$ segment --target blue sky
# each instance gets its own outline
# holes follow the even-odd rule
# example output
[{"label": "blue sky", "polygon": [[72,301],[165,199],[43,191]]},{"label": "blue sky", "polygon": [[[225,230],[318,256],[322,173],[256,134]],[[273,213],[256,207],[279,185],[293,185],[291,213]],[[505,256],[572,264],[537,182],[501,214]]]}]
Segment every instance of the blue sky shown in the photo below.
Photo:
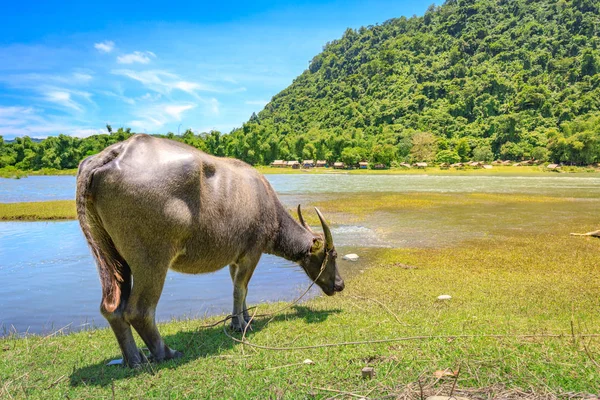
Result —
[{"label": "blue sky", "polygon": [[261,110],[271,97],[289,85],[308,65],[313,56],[319,53],[326,42],[340,38],[347,27],[357,28],[402,16],[422,15],[430,3],[404,0],[390,1],[302,1],[293,3],[276,1],[234,2],[167,2],[150,1],[140,2],[112,1],[95,2],[50,0],[42,2],[21,1],[5,2],[0,19],[0,134],[8,139],[18,136],[44,137],[61,133],[83,137],[103,131],[106,124],[129,127],[136,132],[159,133],[183,131],[188,128],[198,132],[215,129],[227,132],[247,121],[252,112]]}]

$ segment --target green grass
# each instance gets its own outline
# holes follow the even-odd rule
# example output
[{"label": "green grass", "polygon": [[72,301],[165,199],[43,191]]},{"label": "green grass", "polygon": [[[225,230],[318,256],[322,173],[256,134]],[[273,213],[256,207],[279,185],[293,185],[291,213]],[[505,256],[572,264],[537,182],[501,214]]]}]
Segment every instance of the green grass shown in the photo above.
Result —
[{"label": "green grass", "polygon": [[[336,170],[332,168],[316,168],[308,169],[276,168],[268,166],[256,166],[257,170],[264,174],[360,174],[393,175],[413,174],[446,175],[496,175],[519,176],[552,175],[564,174],[565,173],[586,176],[592,173],[599,173],[600,169],[592,167],[562,167],[560,171],[552,171],[548,170],[543,166],[522,166],[518,167],[508,166],[495,166],[490,170],[479,168],[466,167],[458,169],[454,168],[444,169],[434,166],[423,169],[415,168],[406,169],[404,168],[394,168],[383,170],[358,169],[348,170]],[[39,170],[20,170],[13,167],[0,168],[0,178],[21,178],[29,176],[50,175],[77,175],[77,169],[60,170],[47,168]]]},{"label": "green grass", "polygon": [[11,203],[0,203],[0,221],[18,220],[23,221],[48,220],[54,220],[77,219],[75,200],[60,200],[58,201],[31,202]]},{"label": "green grass", "polygon": [[423,174],[432,175],[463,175],[468,176],[472,175],[483,176],[527,176],[548,175],[553,176],[567,173],[572,176],[589,176],[590,173],[599,173],[600,169],[592,167],[562,167],[560,171],[554,171],[546,169],[544,165],[537,166],[498,166],[494,165],[492,169],[475,168],[469,167],[444,169],[436,166],[424,168],[394,168],[383,170],[360,169],[342,170],[330,168],[319,168],[303,169],[281,168],[266,166],[259,166],[255,167],[263,174],[356,174],[360,175],[364,174],[385,175],[419,175]]},{"label": "green grass", "polygon": [[52,175],[77,175],[77,169],[70,169],[62,170],[50,168],[45,168],[38,170],[23,170],[17,169],[13,167],[5,167],[0,169],[0,178],[13,178],[18,179],[23,178],[29,176]]},{"label": "green grass", "polygon": [[[597,229],[598,200],[509,195],[411,195],[404,208],[401,198],[370,194],[376,205],[360,214],[361,197],[320,204],[324,212],[338,219],[347,213],[361,215],[366,225],[374,226],[397,218],[398,230],[411,229],[404,235],[420,236],[429,229],[457,233],[444,245],[397,248],[354,248],[362,257],[358,263],[339,262],[346,275],[346,291],[333,297],[317,297],[278,313],[273,321],[260,316],[246,339],[258,345],[286,347],[416,336],[432,336],[428,339],[351,346],[282,351],[256,349],[231,342],[220,326],[202,329],[202,325],[220,319],[174,321],[159,326],[167,344],[185,353],[183,359],[152,365],[137,371],[103,365],[109,360],[121,356],[111,331],[104,329],[43,337],[9,338],[0,340],[0,398],[284,398],[288,399],[329,398],[341,391],[372,398],[395,396],[419,399],[419,380],[427,397],[439,391],[449,395],[454,378],[435,379],[435,371],[460,368],[455,392],[487,398],[520,392],[568,398],[567,394],[598,393],[600,378],[600,338],[578,337],[585,334],[600,334],[600,239],[569,236],[569,232]],[[260,304],[257,314],[273,312],[285,304]],[[361,379],[361,368],[372,365],[376,374],[373,380]],[[537,337],[521,338],[516,334],[563,334],[560,338]],[[443,302],[436,300],[440,294],[450,294],[453,299]],[[462,238],[461,231],[480,233],[477,237]],[[419,216],[417,224],[406,226],[408,218]],[[470,338],[447,338],[451,335],[475,335]],[[502,338],[489,338],[488,334],[508,335]],[[303,364],[304,359],[314,360],[314,365]]]}]

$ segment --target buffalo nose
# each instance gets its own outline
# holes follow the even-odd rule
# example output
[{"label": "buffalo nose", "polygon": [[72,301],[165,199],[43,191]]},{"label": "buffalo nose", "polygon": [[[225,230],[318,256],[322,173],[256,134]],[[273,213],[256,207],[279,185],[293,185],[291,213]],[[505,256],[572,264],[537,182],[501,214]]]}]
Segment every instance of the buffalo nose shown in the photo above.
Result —
[{"label": "buffalo nose", "polygon": [[336,283],[334,287],[334,289],[336,292],[340,292],[344,290],[345,286],[344,282],[340,282],[342,283]]}]

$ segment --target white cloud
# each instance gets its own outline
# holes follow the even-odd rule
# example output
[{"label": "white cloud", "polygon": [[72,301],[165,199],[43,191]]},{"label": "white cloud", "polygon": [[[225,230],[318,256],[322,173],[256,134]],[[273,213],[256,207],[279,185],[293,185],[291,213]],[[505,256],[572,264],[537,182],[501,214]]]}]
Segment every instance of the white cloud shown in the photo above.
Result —
[{"label": "white cloud", "polygon": [[163,104],[139,110],[134,114],[139,118],[128,122],[128,126],[141,131],[150,132],[158,130],[168,123],[181,121],[184,113],[196,107],[197,104],[189,103],[187,104]]},{"label": "white cloud", "polygon": [[57,75],[59,74],[45,74],[35,73],[17,74],[0,76],[0,82],[4,82],[8,85],[12,87],[24,89],[31,89],[38,90],[42,87],[52,84],[59,84],[69,86],[82,86],[86,85],[93,80],[93,76],[85,72],[74,72],[72,73]]},{"label": "white cloud", "polygon": [[173,87],[189,93],[193,93],[197,90],[202,90],[204,86],[194,82],[180,81],[174,83]]},{"label": "white cloud", "polygon": [[72,79],[73,79],[77,82],[82,83],[86,83],[92,80],[94,78],[90,75],[85,73],[81,73],[77,72],[72,74]]},{"label": "white cloud", "polygon": [[152,52],[148,51],[142,52],[138,51],[134,51],[133,53],[123,55],[117,57],[117,62],[121,64],[128,64],[139,63],[146,64],[150,62],[150,57],[154,58],[157,56]]},{"label": "white cloud", "polygon": [[182,79],[177,75],[164,70],[155,70],[137,71],[126,69],[117,69],[110,71],[114,74],[128,77],[139,82],[149,89],[162,94],[168,94],[174,90],[179,90],[192,95],[201,101],[198,92],[229,93],[245,91],[245,87],[229,90],[218,88],[198,82],[187,81]]},{"label": "white cloud", "polygon": [[[42,95],[42,99],[54,105],[58,105],[61,108],[81,112],[85,111],[85,108],[82,103],[77,100],[84,100],[88,103],[95,104],[91,99],[92,95],[88,92],[50,86],[40,87],[40,91]],[[75,98],[79,99],[75,100]]]},{"label": "white cloud", "polygon": [[181,119],[181,115],[186,111],[191,109],[195,107],[195,105],[191,104],[187,104],[189,105],[170,105],[165,107],[164,109],[166,113],[174,118],[178,121],[182,120]]},{"label": "white cloud", "polygon": [[163,96],[159,93],[152,94],[150,93],[146,93],[138,98],[141,100],[148,101],[158,101]]},{"label": "white cloud", "polygon": [[215,115],[219,115],[220,111],[219,107],[219,103],[217,99],[215,98],[211,98],[208,103],[210,112]]},{"label": "white cloud", "polygon": [[45,110],[28,107],[16,106],[4,107],[0,106],[0,134],[6,138],[28,136],[36,138],[44,138],[50,135],[56,135],[60,133],[81,137],[85,137],[90,135],[104,132],[104,130],[100,129],[74,125],[69,123],[67,119],[45,115]]},{"label": "white cloud", "polygon": [[95,48],[101,52],[105,53],[109,53],[114,49],[115,45],[113,41],[106,41],[102,42],[93,44]]},{"label": "white cloud", "polygon": [[106,90],[100,90],[102,91],[97,92],[106,96],[117,98],[126,103],[131,105],[135,105],[136,101],[133,99],[128,97],[121,94]]},{"label": "white cloud", "polygon": [[166,94],[174,87],[170,82],[178,78],[177,76],[166,71],[159,70],[136,71],[124,69],[110,71],[116,75],[124,76],[137,81],[149,89],[159,93]]},{"label": "white cloud", "polygon": [[82,111],[83,107],[78,103],[71,99],[71,93],[64,91],[57,90],[53,91],[45,92],[45,99],[50,102],[55,103],[74,110],[78,111]]}]

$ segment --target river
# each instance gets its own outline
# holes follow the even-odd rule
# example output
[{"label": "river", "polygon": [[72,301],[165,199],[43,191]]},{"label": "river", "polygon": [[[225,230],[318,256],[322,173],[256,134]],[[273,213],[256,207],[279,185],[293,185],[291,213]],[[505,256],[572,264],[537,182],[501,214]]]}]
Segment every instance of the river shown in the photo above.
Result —
[{"label": "river", "polygon": [[[73,330],[107,325],[99,313],[100,287],[92,258],[76,221],[60,222],[0,222],[0,335],[16,332],[44,334],[66,326]],[[292,206],[333,196],[367,192],[507,193],[519,193],[600,198],[600,178],[559,176],[555,177],[447,176],[409,175],[385,175],[308,174],[304,175],[266,175],[285,205]],[[157,318],[161,321],[230,312],[232,287],[227,268],[215,273],[193,276],[169,272],[161,300],[157,309]],[[310,282],[299,266],[280,258],[264,255],[249,286],[248,304],[267,301],[289,300],[301,293]],[[39,176],[16,180],[0,178],[0,202],[35,201],[74,199],[75,178],[71,176]],[[339,252],[358,252],[362,249],[388,245],[369,227],[349,224],[334,226],[333,232]],[[364,260],[355,264],[340,262],[342,274],[353,274],[362,267]],[[315,288],[311,295],[319,293]],[[424,223],[420,219],[415,225]]]}]

